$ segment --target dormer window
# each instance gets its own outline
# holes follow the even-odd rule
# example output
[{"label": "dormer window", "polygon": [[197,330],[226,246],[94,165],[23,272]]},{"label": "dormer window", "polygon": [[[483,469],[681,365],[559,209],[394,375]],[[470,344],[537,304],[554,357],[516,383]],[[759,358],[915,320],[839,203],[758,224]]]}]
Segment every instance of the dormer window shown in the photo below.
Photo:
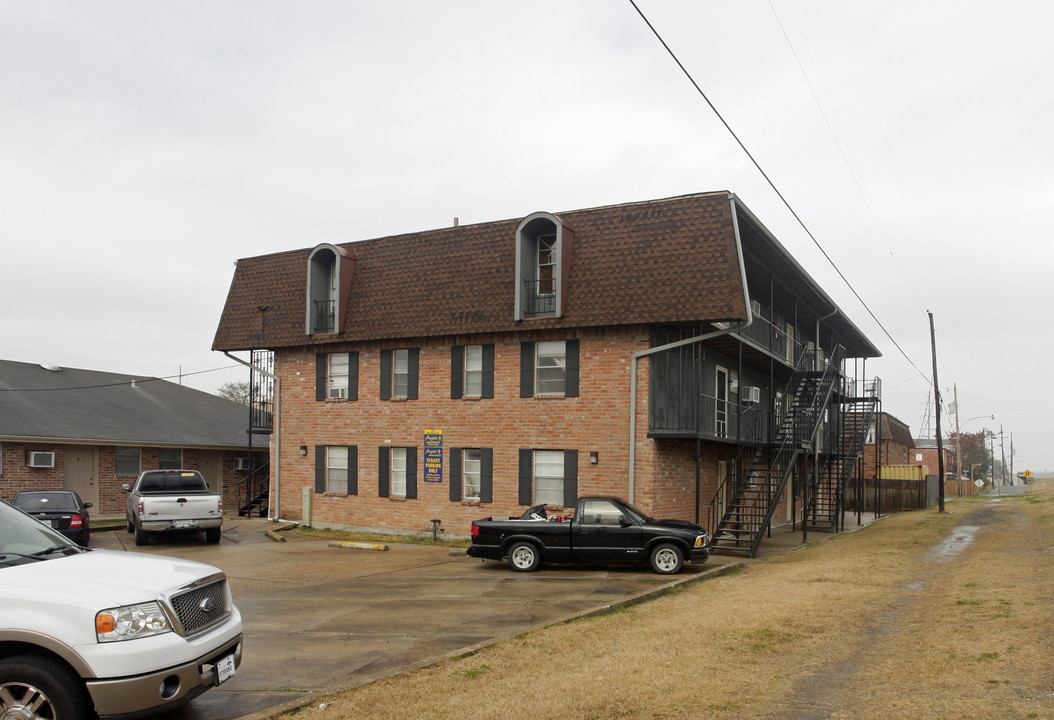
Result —
[{"label": "dormer window", "polygon": [[323,244],[316,247],[309,256],[307,271],[307,301],[305,310],[306,326],[306,335],[340,332],[343,322],[343,316],[347,303],[354,266],[354,258],[346,251],[331,244]]},{"label": "dormer window", "polygon": [[561,317],[563,313],[563,302],[573,231],[557,217],[548,213],[535,213],[523,220],[517,230],[516,243],[516,277],[515,316],[517,320],[539,317]]}]

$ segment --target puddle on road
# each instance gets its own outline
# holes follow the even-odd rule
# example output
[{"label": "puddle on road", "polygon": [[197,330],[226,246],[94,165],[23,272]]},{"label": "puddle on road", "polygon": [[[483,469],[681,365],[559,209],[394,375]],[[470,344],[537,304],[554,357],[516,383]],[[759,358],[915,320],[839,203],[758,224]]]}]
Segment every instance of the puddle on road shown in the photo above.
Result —
[{"label": "puddle on road", "polygon": [[949,560],[957,556],[971,544],[975,538],[976,533],[980,530],[980,526],[962,525],[953,530],[950,536],[930,549],[925,559],[932,561],[942,561]]}]

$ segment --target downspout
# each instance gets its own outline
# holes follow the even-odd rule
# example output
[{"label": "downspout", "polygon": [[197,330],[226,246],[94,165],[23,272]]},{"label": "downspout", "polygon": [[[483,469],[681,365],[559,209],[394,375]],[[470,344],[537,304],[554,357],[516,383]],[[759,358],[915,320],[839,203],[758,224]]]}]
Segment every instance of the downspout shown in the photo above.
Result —
[{"label": "downspout", "polygon": [[230,359],[252,370],[260,373],[274,380],[275,386],[274,433],[275,442],[274,459],[274,484],[275,488],[274,517],[268,516],[270,520],[277,522],[280,518],[280,484],[281,432],[280,428],[281,422],[280,404],[281,392],[281,381],[278,376],[230,354],[224,350],[224,355]]},{"label": "downspout", "polygon": [[628,502],[632,505],[635,501],[635,449],[636,427],[638,362],[641,358],[678,347],[705,341],[745,329],[752,324],[753,316],[746,277],[742,246],[736,214],[736,200],[734,195],[730,195],[731,214],[739,265],[741,286],[743,290],[745,321],[714,332],[637,352],[631,356],[631,385],[629,439]]}]

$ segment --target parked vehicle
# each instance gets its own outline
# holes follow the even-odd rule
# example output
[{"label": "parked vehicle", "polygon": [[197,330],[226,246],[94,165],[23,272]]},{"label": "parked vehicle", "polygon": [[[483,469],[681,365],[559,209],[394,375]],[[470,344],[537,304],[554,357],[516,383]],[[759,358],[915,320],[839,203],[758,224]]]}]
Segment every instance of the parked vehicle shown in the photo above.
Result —
[{"label": "parked vehicle", "polygon": [[121,487],[129,493],[126,506],[126,532],[134,533],[135,544],[139,546],[148,544],[151,533],[175,530],[204,530],[207,542],[216,544],[220,540],[223,508],[221,495],[210,491],[204,478],[197,470],[150,470],[141,473],[133,485],[126,484]]},{"label": "parked vehicle", "polygon": [[226,576],[214,567],[186,560],[150,555],[90,549],[76,545],[56,530],[0,501],[0,717],[15,720],[76,720],[129,718],[170,710],[234,676],[242,654],[242,618],[233,602]]},{"label": "parked vehicle", "polygon": [[500,561],[506,558],[513,570],[524,572],[536,570],[542,562],[559,563],[640,564],[649,563],[654,571],[661,574],[674,574],[681,570],[685,561],[695,564],[705,563],[710,553],[709,537],[703,528],[691,522],[678,520],[655,520],[621,499],[605,497],[586,497],[578,499],[572,519],[558,515],[548,516],[544,505],[533,506],[518,519],[492,517],[472,522],[472,543],[467,552],[469,556]]},{"label": "parked vehicle", "polygon": [[32,516],[58,531],[77,544],[86,547],[89,543],[89,518],[88,508],[92,507],[92,503],[85,503],[75,491],[25,491],[17,493],[11,503],[16,508]]}]

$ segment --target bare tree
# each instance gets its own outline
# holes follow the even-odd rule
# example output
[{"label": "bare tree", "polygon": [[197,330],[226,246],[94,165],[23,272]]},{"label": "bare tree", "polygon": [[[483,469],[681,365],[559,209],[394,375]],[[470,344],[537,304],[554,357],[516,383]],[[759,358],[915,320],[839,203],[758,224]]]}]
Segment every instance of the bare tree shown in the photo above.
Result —
[{"label": "bare tree", "polygon": [[250,393],[249,383],[244,381],[233,381],[224,383],[217,391],[216,394],[232,401],[246,405],[250,404],[249,392]]}]

